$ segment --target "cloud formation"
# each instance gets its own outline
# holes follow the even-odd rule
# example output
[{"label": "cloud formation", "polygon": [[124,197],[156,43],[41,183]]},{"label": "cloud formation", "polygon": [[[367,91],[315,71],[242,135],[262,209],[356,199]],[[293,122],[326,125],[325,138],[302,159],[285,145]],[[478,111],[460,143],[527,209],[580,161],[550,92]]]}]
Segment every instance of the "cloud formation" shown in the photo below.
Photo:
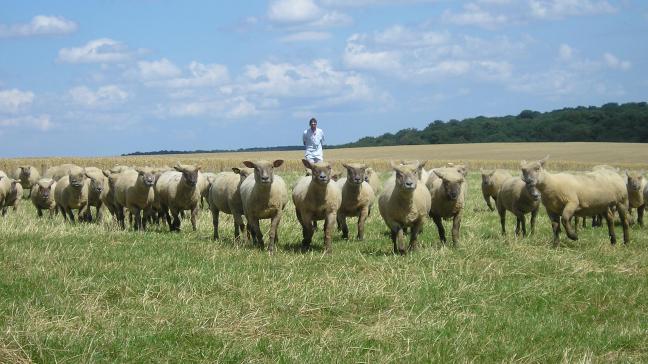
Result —
[{"label": "cloud formation", "polygon": [[76,31],[78,27],[77,23],[58,16],[38,15],[33,17],[29,23],[17,24],[10,25],[0,24],[0,38],[21,37],[68,34]]},{"label": "cloud formation", "polygon": [[131,59],[131,53],[123,43],[107,38],[102,38],[93,40],[80,47],[66,48],[59,49],[58,61],[66,63],[107,63],[122,62]]},{"label": "cloud formation", "polygon": [[9,90],[0,90],[0,112],[9,113],[16,113],[22,110],[26,107],[32,104],[35,96],[33,92],[29,91],[21,91],[17,89],[11,89]]}]

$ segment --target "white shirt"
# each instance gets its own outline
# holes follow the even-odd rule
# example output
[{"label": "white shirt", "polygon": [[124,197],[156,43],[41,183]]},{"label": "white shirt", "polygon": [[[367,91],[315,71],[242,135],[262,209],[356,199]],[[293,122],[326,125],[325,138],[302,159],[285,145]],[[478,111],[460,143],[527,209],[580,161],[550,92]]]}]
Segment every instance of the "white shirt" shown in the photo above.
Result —
[{"label": "white shirt", "polygon": [[320,161],[323,160],[323,154],[322,145],[324,141],[324,134],[322,129],[318,128],[313,132],[309,126],[303,133],[303,143],[305,146],[305,158],[311,160],[316,160]]}]

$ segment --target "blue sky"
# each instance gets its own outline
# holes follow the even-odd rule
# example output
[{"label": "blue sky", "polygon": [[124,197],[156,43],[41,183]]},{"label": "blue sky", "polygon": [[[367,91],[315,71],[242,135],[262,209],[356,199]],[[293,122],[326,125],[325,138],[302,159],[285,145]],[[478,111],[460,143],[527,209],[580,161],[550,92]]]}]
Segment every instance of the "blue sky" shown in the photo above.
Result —
[{"label": "blue sky", "polygon": [[0,156],[92,156],[156,150],[228,149],[258,146],[297,145],[310,117],[317,117],[329,144],[338,144],[409,127],[424,128],[430,121],[515,114],[524,109],[544,111],[571,106],[648,100],[648,2],[627,0],[479,0],[467,1],[431,0],[327,0],[215,1],[0,1]]}]

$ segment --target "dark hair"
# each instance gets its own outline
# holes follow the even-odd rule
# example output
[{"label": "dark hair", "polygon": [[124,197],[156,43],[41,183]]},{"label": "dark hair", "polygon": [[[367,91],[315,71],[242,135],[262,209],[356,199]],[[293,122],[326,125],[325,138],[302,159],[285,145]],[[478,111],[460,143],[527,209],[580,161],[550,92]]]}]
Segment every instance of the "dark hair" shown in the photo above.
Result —
[{"label": "dark hair", "polygon": [[309,126],[312,122],[315,122],[317,125],[317,119],[315,118],[311,118],[309,122]]}]

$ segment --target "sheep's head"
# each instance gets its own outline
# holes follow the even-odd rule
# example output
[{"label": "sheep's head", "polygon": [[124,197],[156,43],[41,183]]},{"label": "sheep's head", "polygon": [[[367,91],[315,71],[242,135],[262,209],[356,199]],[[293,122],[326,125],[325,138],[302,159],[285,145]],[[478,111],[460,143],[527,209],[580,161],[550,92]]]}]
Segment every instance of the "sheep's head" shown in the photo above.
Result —
[{"label": "sheep's head", "polygon": [[282,160],[276,160],[272,162],[264,160],[254,162],[248,161],[244,161],[243,163],[246,167],[254,169],[255,182],[259,184],[265,185],[269,185],[273,183],[274,179],[274,169],[279,167],[285,162]]},{"label": "sheep's head", "polygon": [[155,183],[156,177],[156,176],[152,168],[146,167],[144,168],[136,168],[135,170],[137,171],[139,180],[140,178],[144,186],[149,187],[153,187]]},{"label": "sheep's head", "polygon": [[87,177],[90,181],[90,190],[96,192],[96,193],[100,193],[102,192],[104,188],[104,184],[105,180],[103,175],[97,175],[85,173],[86,179]]},{"label": "sheep's head", "polygon": [[491,171],[483,170],[481,171],[482,181],[482,185],[485,187],[491,186],[493,182],[492,181],[491,179],[495,171]]},{"label": "sheep's head", "polygon": [[108,178],[108,186],[110,190],[114,190],[116,182],[120,174],[118,173],[110,172],[113,170],[102,170],[103,175]]},{"label": "sheep's head", "polygon": [[454,168],[443,168],[434,170],[434,174],[442,180],[442,186],[445,192],[447,198],[452,201],[457,200],[461,194],[462,188],[465,180],[464,175]]},{"label": "sheep's head", "polygon": [[31,174],[31,166],[20,166],[19,169],[20,167],[19,179],[22,180],[26,181],[30,178]]},{"label": "sheep's head", "polygon": [[14,179],[10,179],[10,193],[14,194],[17,193],[17,185],[20,185],[20,180]]},{"label": "sheep's head", "polygon": [[352,163],[348,164],[343,164],[347,171],[347,183],[349,183],[357,185],[361,185],[365,180],[366,175],[365,175],[367,167],[365,164]]},{"label": "sheep's head", "polygon": [[321,162],[313,163],[306,159],[302,159],[302,164],[311,171],[312,182],[324,185],[328,184],[331,179],[332,173],[332,166],[327,162]]},{"label": "sheep's head", "polygon": [[254,168],[247,168],[249,167],[242,168],[234,167],[233,166],[232,171],[240,176],[240,180],[239,183],[241,183],[250,175],[254,173]]},{"label": "sheep's head", "polygon": [[75,188],[79,189],[83,186],[86,180],[86,176],[85,169],[76,169],[68,171],[69,181],[70,185]]},{"label": "sheep's head", "polygon": [[544,167],[549,156],[547,156],[540,160],[531,162],[527,162],[523,160],[521,163],[522,179],[527,185],[535,186],[540,183],[543,183],[544,175]]},{"label": "sheep's head", "polygon": [[49,199],[51,192],[52,187],[55,183],[56,182],[52,179],[48,180],[40,180],[38,183],[39,188],[38,190],[39,196],[40,198],[45,200]]},{"label": "sheep's head", "polygon": [[370,178],[374,175],[376,174],[376,173],[373,168],[370,167],[365,170],[365,175],[364,180],[367,182],[369,182]]},{"label": "sheep's head", "polygon": [[626,170],[627,180],[627,188],[629,192],[640,192],[643,182],[644,178],[642,174],[637,172],[630,172]]},{"label": "sheep's head", "polygon": [[175,170],[182,173],[182,178],[188,186],[192,187],[196,186],[198,181],[199,171],[201,170],[201,166],[183,165],[178,162],[174,167]]},{"label": "sheep's head", "polygon": [[390,162],[392,168],[395,172],[396,183],[401,189],[409,191],[414,191],[420,178],[422,170],[426,162],[420,163],[417,161],[411,162],[413,163],[403,165],[403,164],[398,165],[393,162]]},{"label": "sheep's head", "polygon": [[541,196],[541,194],[539,190],[538,189],[536,184],[525,184],[525,189],[530,198],[534,201],[536,201],[540,200]]}]

